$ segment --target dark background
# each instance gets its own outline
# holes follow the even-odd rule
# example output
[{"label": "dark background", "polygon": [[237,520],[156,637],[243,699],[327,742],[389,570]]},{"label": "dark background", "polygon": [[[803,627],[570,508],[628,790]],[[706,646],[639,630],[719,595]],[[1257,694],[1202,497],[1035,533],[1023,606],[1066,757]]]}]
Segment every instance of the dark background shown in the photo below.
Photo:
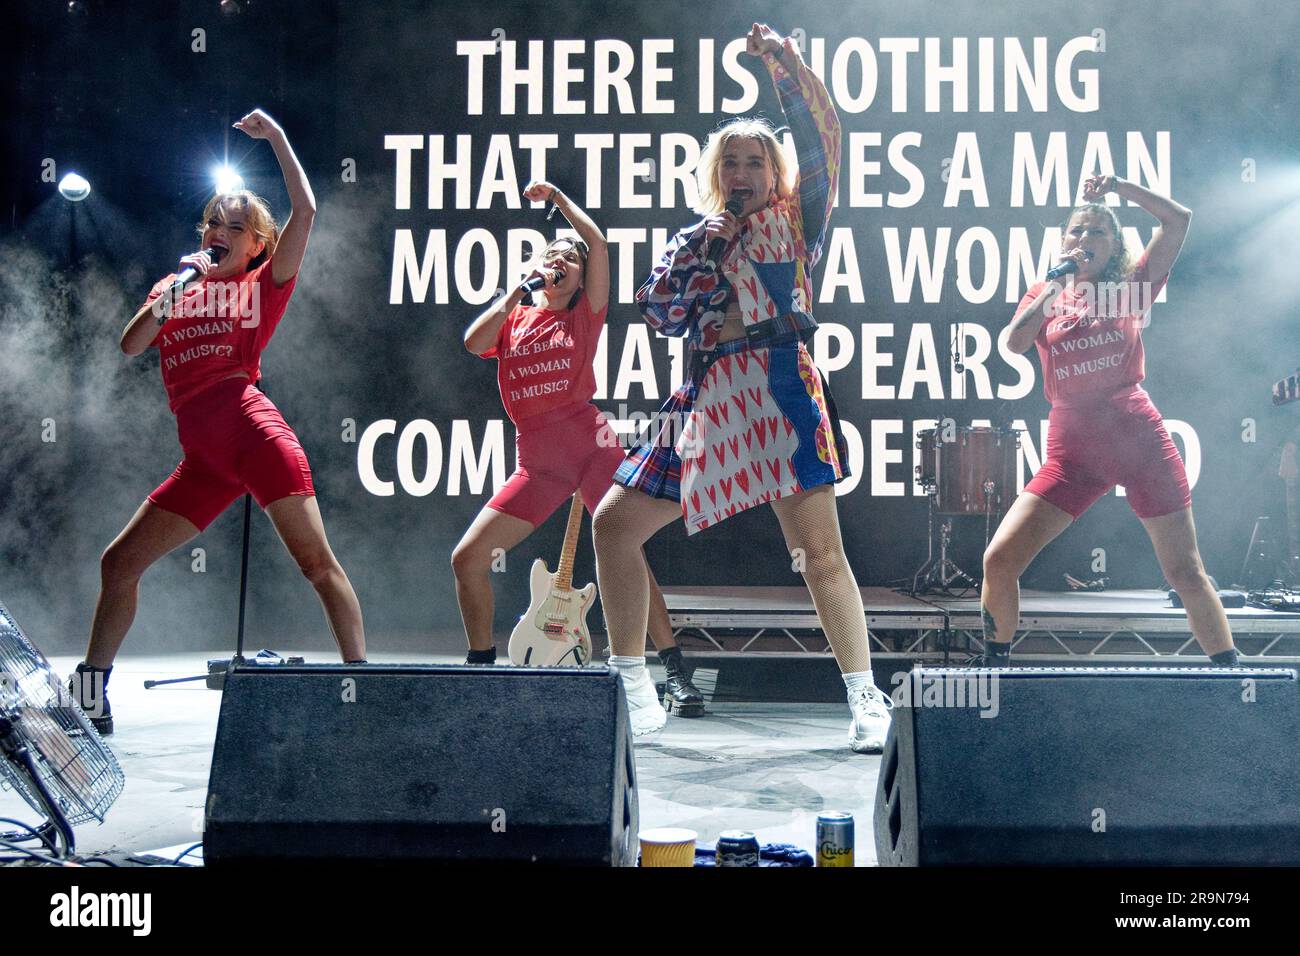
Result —
[{"label": "dark background", "polygon": [[[920,55],[911,57],[909,112],[889,111],[888,57],[881,56],[880,92],[867,113],[841,114],[846,130],[923,131],[926,145],[911,156],[927,176],[925,200],[910,209],[848,209],[846,181],[832,226],[853,226],[867,303],[816,305],[822,322],[894,322],[894,367],[881,380],[897,384],[911,322],[933,321],[943,362],[947,322],[979,322],[996,334],[1012,312],[1000,295],[978,307],[960,300],[950,259],[942,304],[893,304],[880,228],[986,226],[1004,242],[1008,228],[1059,225],[1064,208],[1007,208],[1012,132],[1068,132],[1073,186],[1088,130],[1109,130],[1119,173],[1124,175],[1123,131],[1171,131],[1173,195],[1197,213],[1168,295],[1146,333],[1148,388],[1164,414],[1193,424],[1205,459],[1193,497],[1206,565],[1225,584],[1237,575],[1256,514],[1281,515],[1278,447],[1296,423],[1296,406],[1272,409],[1268,389],[1300,360],[1292,287],[1300,204],[1294,5],[1251,5],[1244,14],[1217,4],[1046,3],[910,5],[879,3],[550,4],[242,3],[240,14],[223,16],[218,3],[24,3],[13,14],[4,59],[7,107],[0,253],[0,598],[46,651],[67,654],[83,645],[98,586],[98,555],[180,456],[153,354],[128,360],[116,348],[121,329],[154,280],[194,246],[193,225],[210,191],[209,167],[227,155],[283,219],[288,204],[271,150],[229,127],[255,105],[281,122],[310,176],[320,210],[296,295],[262,363],[268,390],[306,445],[331,542],[359,592],[373,649],[447,650],[460,643],[449,551],[488,495],[448,495],[372,497],[357,479],[356,446],[340,440],[343,421],[431,419],[448,442],[452,420],[501,418],[494,366],[463,351],[459,334],[480,308],[463,303],[388,305],[394,229],[447,228],[450,247],[467,229],[548,228],[535,210],[426,210],[419,161],[411,211],[393,210],[393,154],[382,147],[384,134],[475,133],[475,194],[488,133],[559,132],[549,176],[580,195],[581,153],[565,148],[575,131],[707,133],[719,119],[695,112],[696,40],[713,36],[720,48],[758,19],[835,44],[846,36],[958,36],[975,37],[1048,36],[1051,57],[1067,39],[1105,29],[1108,49],[1076,63],[1100,68],[1100,112],[1072,114],[1051,97],[1048,113],[968,112],[923,112]],[[676,37],[674,115],[495,116],[496,84],[485,88],[486,116],[466,116],[464,65],[456,39],[487,39],[497,27],[513,39]],[[192,545],[165,558],[145,577],[139,616],[127,648],[161,650],[222,647],[233,639],[241,510],[234,506]],[[663,584],[795,584],[774,517],[758,508],[688,542],[679,526],[662,531],[648,551]],[[1104,547],[1113,586],[1158,586],[1162,580],[1144,532],[1123,499],[1107,496],[1047,551],[1025,576],[1025,586],[1059,588],[1063,571],[1090,578],[1093,548]],[[870,498],[868,460],[860,486],[839,500],[849,558],[862,584],[883,585],[910,573],[924,556],[924,498]],[[254,646],[321,647],[329,642],[317,601],[259,512],[254,523],[249,642]],[[1034,434],[1047,409],[1040,385],[1017,403],[956,401],[863,402],[858,363],[832,377],[841,414],[868,438],[872,417],[924,419],[1024,418]],[[939,168],[958,130],[977,131],[991,207],[943,208]],[[563,530],[563,513],[515,552],[497,582],[499,636],[527,602],[527,563],[540,554],[553,564]],[[677,228],[691,218],[686,210],[617,210],[615,152],[607,153],[602,226]],[[74,207],[40,176],[45,157],[92,180],[93,196]],[[983,521],[960,519],[958,562],[978,569]],[[627,325],[640,321],[633,306],[611,307],[610,384]],[[657,343],[660,396],[629,403],[651,412],[667,388],[667,349]],[[1150,216],[1126,206],[1120,220],[1149,234]],[[760,75],[760,111],[777,115],[770,83]],[[583,544],[575,578],[594,577],[589,545]],[[206,550],[206,573],[191,571],[191,547]],[[905,188],[886,168],[872,190]],[[356,159],[357,182],[340,181],[343,158]],[[192,29],[206,29],[207,52],[191,52]],[[1243,418],[1257,420],[1257,442],[1242,442]],[[888,477],[910,478],[910,448]],[[645,276],[652,253],[642,244],[634,274]],[[54,419],[58,440],[42,442],[43,420]],[[993,361],[994,386],[1016,374]],[[1254,160],[1256,181],[1242,182],[1243,160]],[[379,471],[392,479],[391,437]],[[736,92],[719,71],[717,97]]]}]

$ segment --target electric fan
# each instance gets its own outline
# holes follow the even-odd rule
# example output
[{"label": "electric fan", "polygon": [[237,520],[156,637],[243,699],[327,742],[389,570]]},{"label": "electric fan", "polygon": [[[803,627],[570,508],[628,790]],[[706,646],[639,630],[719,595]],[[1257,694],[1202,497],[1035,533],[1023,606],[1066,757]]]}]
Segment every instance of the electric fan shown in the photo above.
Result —
[{"label": "electric fan", "polygon": [[[4,605],[0,602],[0,790],[11,788],[46,820],[37,831],[58,857],[67,858],[76,848],[72,827],[93,818],[102,822],[107,811],[120,794],[126,780],[118,763],[57,675],[51,669],[44,655],[30,642]],[[5,840],[31,836],[3,834]]]}]

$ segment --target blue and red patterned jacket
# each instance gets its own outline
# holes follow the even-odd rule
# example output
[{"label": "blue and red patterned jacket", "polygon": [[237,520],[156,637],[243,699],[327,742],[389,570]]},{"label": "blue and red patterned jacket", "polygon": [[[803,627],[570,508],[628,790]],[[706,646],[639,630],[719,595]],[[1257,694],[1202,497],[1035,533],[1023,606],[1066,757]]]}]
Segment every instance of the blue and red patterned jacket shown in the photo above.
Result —
[{"label": "blue and red patterned jacket", "polygon": [[763,209],[747,217],[716,273],[704,267],[704,222],[687,227],[672,237],[658,265],[637,293],[636,300],[648,324],[666,336],[686,336],[692,350],[711,351],[715,348],[733,290],[750,337],[796,335],[817,327],[811,312],[812,295],[811,270],[820,258],[838,181],[841,146],[840,121],[823,82],[801,61],[796,75],[788,72],[775,55],[765,54],[763,58],[772,78],[797,150],[800,172],[790,197],[779,197]]}]

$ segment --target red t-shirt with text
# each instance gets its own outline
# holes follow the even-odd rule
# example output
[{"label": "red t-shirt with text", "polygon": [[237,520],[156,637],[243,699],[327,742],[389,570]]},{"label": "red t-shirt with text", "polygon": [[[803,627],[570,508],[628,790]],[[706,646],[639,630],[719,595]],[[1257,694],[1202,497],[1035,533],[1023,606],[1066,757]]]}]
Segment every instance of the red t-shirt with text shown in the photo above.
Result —
[{"label": "red t-shirt with text", "polygon": [[[1142,257],[1127,282],[1086,284],[1064,291],[1049,308],[1049,317],[1043,324],[1035,340],[1042,367],[1045,397],[1054,404],[1097,398],[1140,383],[1144,377],[1144,351],[1140,330],[1147,324],[1150,307],[1168,279],[1149,285],[1146,256]],[[1030,288],[1015,311],[1018,315],[1046,286],[1041,281]]]},{"label": "red t-shirt with text", "polygon": [[[162,378],[173,413],[188,399],[217,382],[243,370],[254,383],[260,378],[260,357],[284,313],[296,283],[296,275],[280,287],[274,285],[269,261],[233,279],[203,279],[190,285],[178,302],[172,304],[169,317],[150,345],[159,348]],[[169,290],[176,277],[174,273],[156,283],[146,300],[147,305]]]},{"label": "red t-shirt with text", "polygon": [[502,400],[508,415],[516,426],[561,407],[589,403],[595,394],[594,355],[608,307],[594,314],[584,291],[573,309],[556,310],[520,305],[513,309],[502,326],[496,344],[481,357],[498,359],[498,381]]}]

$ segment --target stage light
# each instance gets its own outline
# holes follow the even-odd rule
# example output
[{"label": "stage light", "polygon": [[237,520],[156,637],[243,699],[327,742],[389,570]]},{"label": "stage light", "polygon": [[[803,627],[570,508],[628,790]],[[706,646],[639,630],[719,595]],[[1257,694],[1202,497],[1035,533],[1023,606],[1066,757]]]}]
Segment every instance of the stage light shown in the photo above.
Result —
[{"label": "stage light", "polygon": [[222,194],[237,191],[244,188],[244,181],[237,171],[227,164],[223,164],[214,168],[212,173],[215,184],[217,194]]},{"label": "stage light", "polygon": [[220,0],[219,9],[222,14],[228,17],[238,16],[242,11],[242,5],[236,0]]},{"label": "stage light", "polygon": [[74,172],[69,172],[61,179],[58,185],[58,191],[65,199],[75,202],[83,200],[91,193],[90,183],[82,176]]}]

